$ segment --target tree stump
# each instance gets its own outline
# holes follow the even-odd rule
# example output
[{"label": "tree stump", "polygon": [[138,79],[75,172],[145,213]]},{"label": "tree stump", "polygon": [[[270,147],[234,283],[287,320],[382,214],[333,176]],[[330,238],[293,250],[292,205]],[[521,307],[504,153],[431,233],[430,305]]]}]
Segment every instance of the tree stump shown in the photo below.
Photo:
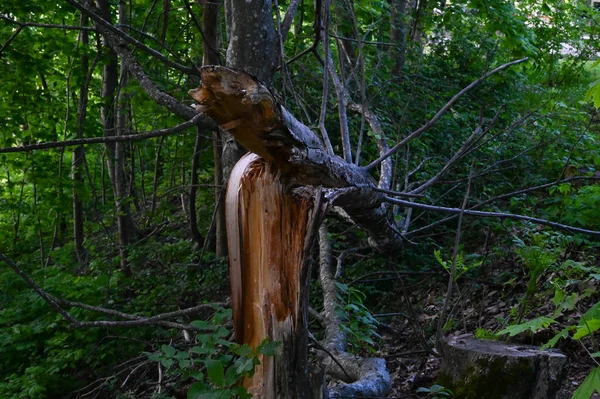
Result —
[{"label": "tree stump", "polygon": [[461,399],[550,399],[554,398],[564,375],[567,357],[555,350],[547,350],[541,351],[539,347],[506,343],[496,341],[482,340],[477,339],[471,335],[467,334],[452,338],[442,344],[442,352],[443,358],[442,365],[438,378],[438,383],[454,392],[454,398]]}]

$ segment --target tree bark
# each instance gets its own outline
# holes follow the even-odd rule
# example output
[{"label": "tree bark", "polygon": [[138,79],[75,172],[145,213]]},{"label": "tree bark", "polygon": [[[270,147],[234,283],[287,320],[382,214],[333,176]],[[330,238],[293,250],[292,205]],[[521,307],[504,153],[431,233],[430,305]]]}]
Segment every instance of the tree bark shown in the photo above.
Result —
[{"label": "tree bark", "polygon": [[208,66],[201,69],[202,79],[202,86],[189,92],[199,102],[197,109],[204,112],[232,134],[244,147],[277,165],[279,171],[290,186],[321,186],[326,187],[328,200],[334,204],[342,207],[349,217],[368,233],[372,243],[375,247],[384,251],[393,251],[401,247],[402,243],[385,210],[381,205],[383,196],[374,190],[375,186],[365,169],[344,161],[340,157],[329,155],[316,135],[307,127],[298,121],[274,99],[269,90],[248,74],[223,67]]},{"label": "tree bark", "polygon": [[[227,51],[226,66],[241,69],[257,78],[268,87],[272,86],[274,73],[279,57],[276,32],[275,32],[272,14],[272,0],[263,1],[225,0],[225,8],[229,43]],[[230,134],[224,132],[222,136],[223,144],[223,153],[222,160],[224,181],[228,181],[231,170],[245,151]],[[251,23],[245,22],[249,16],[252,16]]]},{"label": "tree bark", "polygon": [[391,22],[390,37],[391,41],[395,46],[392,51],[394,64],[392,71],[392,76],[398,76],[404,66],[406,54],[406,24],[405,17],[407,0],[391,0]]},{"label": "tree bark", "polygon": [[[130,209],[130,194],[128,190],[127,178],[125,173],[126,167],[126,154],[125,147],[127,143],[116,142],[115,147],[113,170],[113,182],[119,237],[119,241],[121,261],[121,270],[126,274],[130,274],[131,272],[127,263],[127,247],[131,244],[135,237],[136,231]],[[129,102],[129,98],[125,91],[128,84],[129,74],[127,66],[121,62],[119,84],[120,88],[118,98],[116,135],[121,136],[126,135],[129,120],[128,116]],[[128,24],[128,6],[126,0],[119,0],[119,24],[122,26]]]},{"label": "tree bark", "polygon": [[[217,257],[227,256],[227,246],[225,224],[225,216],[224,195],[222,195],[226,181],[224,179],[222,155],[223,155],[222,135],[220,131],[216,130],[213,134],[214,175],[216,216],[215,225],[215,253]],[[215,65],[220,64],[218,34],[218,23],[219,11],[222,5],[221,1],[211,0],[204,0],[203,29],[204,34],[203,57],[203,65]],[[203,0],[197,0],[198,4]],[[232,159],[231,165],[235,164]]]},{"label": "tree bark", "polygon": [[[107,166],[117,209],[117,219],[119,234],[119,249],[121,260],[121,270],[127,275],[131,273],[126,263],[126,247],[129,243],[130,237],[129,223],[126,219],[128,214],[123,194],[127,186],[124,181],[124,169],[117,167],[122,164],[123,156],[122,146],[116,146],[120,143],[106,143]],[[101,115],[105,137],[123,134],[125,119],[124,111],[121,104],[122,98],[119,98],[119,117],[117,122],[115,116],[115,92],[118,84],[117,65],[117,55],[110,45],[109,38],[104,34],[103,44],[107,52],[107,62],[103,68],[102,87],[102,93],[103,103],[101,107]],[[110,23],[112,19],[109,0],[97,0],[96,4],[101,14],[102,18]],[[126,83],[126,67],[121,65],[121,79],[122,85]],[[125,6],[124,11],[120,13],[120,18],[126,18],[127,14]],[[119,7],[123,7],[120,2]]]},{"label": "tree bark", "polygon": [[189,202],[188,206],[189,210],[189,219],[190,229],[192,236],[196,243],[197,248],[202,248],[204,240],[198,228],[196,208],[196,199],[198,180],[198,171],[199,157],[201,146],[201,135],[202,131],[200,127],[197,127],[197,133],[195,141],[194,152],[192,156],[191,174],[190,183]]},{"label": "tree bark", "polygon": [[[73,191],[72,195],[73,207],[73,233],[75,252],[78,261],[81,267],[85,265],[85,251],[83,246],[84,238],[84,224],[83,205],[78,193],[83,187],[84,182],[81,170],[84,158],[84,146],[76,146],[72,152],[72,171]],[[80,83],[77,127],[76,138],[80,139],[84,137],[83,130],[86,117],[88,94],[88,87],[85,77]],[[89,68],[89,58],[86,54],[87,49],[84,49],[80,58],[81,69],[86,76]],[[82,30],[79,34],[80,46],[86,46],[89,44],[89,35],[88,31]],[[86,26],[88,19],[86,16],[82,15],[80,19],[80,26]]]},{"label": "tree bark", "polygon": [[[115,114],[114,99],[118,81],[117,67],[118,63],[117,59],[117,55],[110,47],[107,37],[103,36],[102,42],[104,48],[107,53],[105,58],[107,59],[106,63],[103,68],[101,97],[102,97],[101,115],[104,137],[115,136]],[[115,147],[116,143],[106,143],[107,164],[110,180],[114,190],[114,161]],[[102,18],[110,22],[112,21],[110,6],[108,0],[97,0],[97,6],[101,13]]]}]

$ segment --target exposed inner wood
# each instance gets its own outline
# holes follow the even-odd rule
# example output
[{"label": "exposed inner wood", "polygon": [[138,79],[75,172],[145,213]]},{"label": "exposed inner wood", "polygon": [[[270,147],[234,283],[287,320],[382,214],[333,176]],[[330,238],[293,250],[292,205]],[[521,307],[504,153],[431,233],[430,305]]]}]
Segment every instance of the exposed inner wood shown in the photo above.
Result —
[{"label": "exposed inner wood", "polygon": [[312,202],[310,198],[299,198],[290,193],[281,182],[278,171],[273,164],[251,153],[243,157],[233,169],[229,182],[226,199],[227,232],[230,255],[230,268],[233,316],[236,341],[257,347],[266,338],[283,343],[275,357],[262,359],[253,377],[246,379],[243,383],[250,393],[261,398],[273,398],[280,394],[282,379],[288,379],[287,372],[295,369],[294,348],[297,333],[303,329],[302,288],[302,268],[304,264],[305,241]]}]

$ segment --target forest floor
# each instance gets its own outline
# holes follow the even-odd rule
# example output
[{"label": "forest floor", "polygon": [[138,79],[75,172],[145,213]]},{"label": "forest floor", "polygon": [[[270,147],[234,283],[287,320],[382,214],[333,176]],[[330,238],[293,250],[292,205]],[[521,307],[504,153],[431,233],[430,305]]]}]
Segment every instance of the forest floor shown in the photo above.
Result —
[{"label": "forest floor", "polygon": [[[408,398],[429,397],[425,394],[416,392],[419,387],[429,388],[434,384],[441,365],[441,359],[426,352],[417,337],[419,333],[424,333],[428,337],[435,327],[446,291],[446,283],[441,280],[428,279],[410,288],[410,298],[418,318],[417,324],[422,327],[422,332],[416,332],[408,318],[399,315],[378,319],[389,327],[382,330],[383,343],[378,356],[385,357],[392,379],[392,390],[388,395],[392,398]],[[453,314],[454,325],[447,335],[473,334],[479,328],[492,332],[498,332],[501,328],[499,321],[507,318],[522,299],[525,291],[524,284],[509,287],[487,280],[472,280],[464,279],[460,284],[463,292]],[[593,342],[567,340],[561,339],[555,347],[568,357],[567,370],[556,399],[570,399],[577,388],[585,379],[595,365],[584,345],[589,348],[593,346]],[[577,317],[573,314],[558,318],[558,323],[536,334],[522,333],[510,339],[511,342],[532,345],[543,345],[557,333],[572,324]],[[552,316],[554,309],[551,292],[546,292],[536,296],[535,301],[530,307],[531,311],[524,321],[540,316]],[[591,398],[600,398],[596,392]]]}]

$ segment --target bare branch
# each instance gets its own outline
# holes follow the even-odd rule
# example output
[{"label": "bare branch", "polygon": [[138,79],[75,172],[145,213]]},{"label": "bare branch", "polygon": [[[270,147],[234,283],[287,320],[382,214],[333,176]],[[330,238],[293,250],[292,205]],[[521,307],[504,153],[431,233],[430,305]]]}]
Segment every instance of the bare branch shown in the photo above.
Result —
[{"label": "bare branch", "polygon": [[[538,218],[515,214],[496,212],[489,212],[470,210],[464,210],[465,215],[483,217],[492,217],[502,219],[511,219],[527,221],[537,224],[544,225],[571,232],[572,233],[580,233],[595,236],[600,236],[600,231],[590,230],[567,225]],[[459,208],[443,207],[417,203],[384,196],[384,201],[390,202],[399,205],[436,212],[458,214],[464,211]]]},{"label": "bare branch", "polygon": [[7,41],[0,49],[0,56],[4,51],[10,44],[18,35],[22,30],[23,28],[23,26],[19,26],[15,32],[11,35]]},{"label": "bare branch", "polygon": [[100,16],[94,6],[90,5],[89,8],[76,0],[65,0],[70,4],[89,17],[98,24],[96,26],[97,30],[105,36],[110,32],[113,36],[113,43],[110,44],[117,53],[120,51],[116,48],[120,43],[114,43],[114,36],[118,37],[133,45],[137,48],[151,55],[165,64],[188,75],[199,76],[199,72],[196,68],[185,66],[170,60],[160,52],[142,43],[125,32],[123,30],[119,29]]},{"label": "bare branch", "polygon": [[321,39],[321,30],[323,29],[322,20],[322,0],[315,0],[315,8],[314,27],[313,25],[315,39],[312,45],[308,48],[302,51],[298,54],[290,59],[287,63],[288,65],[296,61],[308,53],[313,53],[320,63],[324,64],[317,51],[318,45]]},{"label": "bare branch", "polygon": [[[354,103],[349,103],[348,108],[353,111],[361,114],[367,121],[375,134],[375,140],[380,154],[384,154],[389,150],[389,146],[385,137],[385,134],[376,114],[370,111],[368,107]],[[382,166],[378,186],[378,190],[389,190],[391,183],[393,172],[393,165],[391,159],[387,159],[382,162]],[[358,165],[360,150],[360,146],[357,150],[356,160],[355,164]]]},{"label": "bare branch", "polygon": [[[466,140],[458,151],[454,155],[442,168],[437,174],[415,189],[410,191],[413,193],[419,193],[430,187],[438,181],[442,175],[446,173],[451,167],[468,154],[470,149],[490,131],[490,128],[483,130],[483,125],[479,124],[468,139]],[[497,120],[498,112],[493,120]]]},{"label": "bare branch", "polygon": [[[328,62],[323,72],[323,86],[321,106],[319,120],[319,127],[325,147],[330,155],[334,155],[334,153],[332,145],[325,126],[325,121],[327,109],[329,84]],[[324,29],[322,35],[324,36],[323,40],[324,44],[324,56],[326,61],[330,58],[329,51],[328,41],[327,39],[329,19],[329,0],[324,0],[325,3],[323,11],[324,12],[323,21]]]},{"label": "bare branch", "polygon": [[147,139],[172,135],[179,133],[199,123],[205,117],[201,114],[196,114],[191,120],[170,128],[162,129],[140,134],[120,136],[110,136],[68,140],[56,142],[47,142],[15,147],[6,147],[0,148],[0,153],[4,153],[27,152],[37,150],[46,150],[54,148],[61,148],[73,146],[93,144],[138,141]]},{"label": "bare branch", "polygon": [[463,217],[465,209],[467,205],[470,193],[472,180],[474,173],[473,161],[471,165],[467,187],[463,200],[461,211],[458,215],[458,220],[456,232],[455,243],[452,256],[452,262],[448,279],[447,289],[439,319],[438,320],[436,335],[436,344],[438,352],[442,352],[438,349],[441,347],[443,331],[446,321],[447,313],[449,309],[452,298],[456,275],[456,269],[459,246],[461,238]]},{"label": "bare branch", "polygon": [[65,319],[73,323],[79,322],[72,316],[58,305],[56,298],[42,290],[32,279],[9,258],[2,253],[0,253],[0,259],[8,265],[14,272],[18,274],[25,283],[29,286],[52,308],[57,312],[62,315]]},{"label": "bare branch", "polygon": [[[572,182],[573,181],[583,180],[590,181],[600,181],[600,177],[586,177],[578,176],[548,183],[532,187],[525,188],[488,199],[469,208],[471,210],[475,210],[493,202],[513,197],[530,192],[555,186],[559,184]],[[457,215],[453,215],[442,219],[420,228],[414,230],[407,233],[405,237],[409,238],[447,222],[457,217]]]},{"label": "bare branch", "polygon": [[378,188],[373,188],[373,190],[379,192],[389,194],[395,196],[405,197],[412,198],[421,198],[425,196],[422,194],[417,194],[402,192],[384,189]]},{"label": "bare branch", "polygon": [[96,31],[95,27],[83,26],[79,26],[60,24],[52,24],[32,22],[22,22],[14,20],[10,18],[5,15],[0,15],[0,17],[10,23],[18,25],[22,28],[25,27],[35,27],[66,30],[91,31]]},{"label": "bare branch", "polygon": [[[16,273],[52,308],[70,322],[72,327],[78,328],[93,327],[117,327],[130,326],[153,325],[161,325],[170,328],[193,330],[200,330],[194,326],[164,321],[166,319],[184,315],[196,314],[200,311],[213,308],[210,304],[204,304],[194,307],[177,311],[170,312],[147,318],[140,316],[123,313],[118,311],[70,301],[55,297],[45,291],[40,287],[20,268],[8,257],[0,252],[0,260],[4,262]],[[128,321],[99,321],[83,322],[78,320],[65,310],[61,305],[65,305],[117,316],[124,318],[131,319]],[[215,306],[225,306],[225,303],[216,303]]]},{"label": "bare branch", "polygon": [[340,133],[343,152],[343,157],[346,162],[351,163],[352,161],[352,155],[350,141],[350,135],[348,127],[347,114],[346,105],[347,107],[346,94],[346,90],[341,81],[335,69],[330,51],[329,52],[328,37],[327,35],[324,39],[324,45],[327,49],[325,53],[326,69],[325,74],[328,71],[331,76],[334,86],[338,103],[338,114],[340,129]]},{"label": "bare branch", "polygon": [[296,12],[299,4],[301,0],[292,0],[289,5],[286,12],[284,19],[281,26],[280,32],[283,42],[285,42],[293,21]]},{"label": "bare branch", "polygon": [[[118,55],[127,67],[129,72],[134,76],[140,85],[153,100],[158,104],[163,106],[173,113],[186,120],[194,118],[197,114],[196,110],[180,102],[169,94],[162,91],[158,87],[149,77],[128,48],[124,46],[120,38],[124,33],[105,20],[94,13],[88,10],[75,0],[66,0],[73,4],[84,12],[89,15],[93,15],[92,19],[100,21],[97,25],[98,30],[106,39],[112,48]],[[206,117],[204,117],[202,123],[203,127],[209,130],[216,130],[215,124]],[[114,29],[119,33],[113,33]],[[198,72],[193,74],[200,74]]]},{"label": "bare branch", "polygon": [[411,133],[388,151],[370,164],[364,168],[370,170],[378,166],[381,162],[395,153],[395,152],[406,144],[414,139],[434,125],[451,107],[455,103],[465,94],[469,91],[494,74],[499,72],[511,66],[522,63],[528,60],[528,57],[517,60],[502,65],[487,73],[470,84],[454,96],[437,112],[435,116],[419,128]]}]

